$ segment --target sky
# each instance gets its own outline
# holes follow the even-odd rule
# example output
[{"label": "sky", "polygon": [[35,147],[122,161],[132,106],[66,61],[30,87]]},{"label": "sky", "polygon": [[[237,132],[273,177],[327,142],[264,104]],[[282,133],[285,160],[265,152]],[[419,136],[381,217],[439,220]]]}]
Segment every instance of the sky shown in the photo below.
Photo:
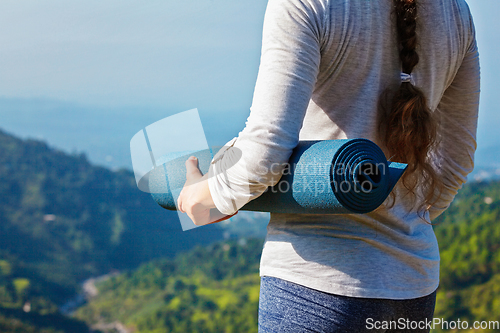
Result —
[{"label": "sky", "polygon": [[[126,134],[130,139],[134,133],[155,120],[183,111],[198,108],[203,121],[222,130],[211,129],[211,135],[229,139],[241,129],[248,114],[259,64],[262,24],[267,0],[156,0],[142,1],[120,0],[43,0],[1,0],[0,8],[0,101],[30,101],[36,110],[37,101],[67,106],[58,108],[79,118],[91,109],[90,115],[127,115],[118,120],[127,128]],[[500,75],[500,65],[497,60],[500,53],[500,7],[497,0],[468,0],[475,21],[482,65],[482,90],[478,139],[479,148],[495,146],[500,138],[500,111],[500,95],[496,89]],[[61,142],[54,144],[65,145],[63,137],[50,136],[54,129],[43,131],[43,126],[17,108],[15,113],[7,116],[0,111],[0,127],[24,135],[37,132],[39,136]],[[74,121],[72,117],[59,113],[60,123]],[[72,143],[75,149],[90,149],[84,144]],[[47,115],[40,110],[41,119]]]},{"label": "sky", "polygon": [[41,97],[96,105],[115,106],[151,106],[186,109],[192,106],[228,109],[247,104],[252,94],[259,62],[261,29],[266,2],[258,0],[203,0],[181,1],[166,0],[134,1],[124,0],[90,1],[32,1],[1,0],[0,5],[0,77],[9,78],[0,82],[0,96],[11,97]]}]

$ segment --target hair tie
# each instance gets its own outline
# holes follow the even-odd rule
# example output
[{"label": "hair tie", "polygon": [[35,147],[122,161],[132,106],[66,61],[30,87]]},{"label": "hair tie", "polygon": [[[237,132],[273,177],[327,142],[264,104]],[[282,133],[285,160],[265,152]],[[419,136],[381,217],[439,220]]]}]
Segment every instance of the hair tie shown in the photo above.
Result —
[{"label": "hair tie", "polygon": [[407,82],[412,84],[413,86],[414,84],[414,80],[412,75],[407,73],[401,72],[400,76],[401,80],[402,84],[403,83]]}]

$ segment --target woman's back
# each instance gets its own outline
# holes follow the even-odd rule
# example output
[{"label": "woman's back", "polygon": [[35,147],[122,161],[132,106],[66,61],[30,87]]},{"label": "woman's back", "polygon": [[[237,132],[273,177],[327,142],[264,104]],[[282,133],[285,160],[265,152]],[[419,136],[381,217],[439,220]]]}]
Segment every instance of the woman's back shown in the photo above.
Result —
[{"label": "woman's back", "polygon": [[[201,225],[211,222],[222,214],[230,216],[280,180],[291,154],[299,140],[318,140],[366,137],[378,143],[390,159],[408,164],[408,169],[394,189],[392,204],[385,204],[368,214],[315,215],[297,214],[272,214],[261,260],[261,291],[259,301],[259,332],[290,331],[369,332],[369,320],[390,321],[399,318],[417,323],[420,332],[429,332],[439,278],[439,249],[430,221],[448,207],[473,167],[479,96],[479,62],[473,24],[467,5],[461,0],[269,0],[264,25],[261,63],[250,114],[245,127],[214,159],[206,176],[201,175],[193,158],[186,161],[187,179],[178,201],[180,209]],[[411,330],[393,327],[380,332],[406,332]],[[212,208],[219,211],[212,217]]]},{"label": "woman's back", "polygon": [[[417,49],[420,60],[412,73],[414,84],[423,91],[438,121],[438,145],[433,158],[435,169],[444,182],[443,193],[423,220],[417,213],[411,196],[400,185],[396,190],[396,203],[391,209],[384,206],[372,213],[364,215],[316,215],[272,214],[261,263],[261,275],[277,277],[325,292],[349,296],[398,299],[418,297],[429,294],[437,288],[439,277],[439,250],[430,221],[447,207],[473,167],[479,86],[479,69],[473,24],[466,2],[458,0],[419,0],[418,4]],[[261,64],[250,117],[236,144],[244,153],[253,150],[270,164],[281,161],[292,146],[299,130],[300,140],[320,140],[364,137],[373,140],[383,147],[378,135],[378,105],[380,97],[387,88],[397,88],[401,82],[401,63],[398,53],[393,1],[271,0],[266,13]],[[268,136],[272,139],[257,146],[245,142]],[[247,171],[252,174],[252,165],[246,163]],[[283,95],[280,89],[288,89]]]},{"label": "woman's back", "polygon": [[[392,0],[369,1],[364,0],[350,1],[310,1],[316,5],[317,11],[309,15],[323,16],[322,22],[316,19],[319,42],[321,46],[321,60],[311,103],[308,108],[299,139],[333,139],[363,137],[377,141],[377,105],[381,93],[389,87],[394,88],[400,84],[401,63],[398,52],[394,7]],[[464,0],[419,0],[417,33],[418,43],[417,51],[420,59],[412,74],[416,86],[423,90],[431,110],[436,109],[446,89],[452,82],[466,53],[474,40],[472,20]],[[314,52],[314,44],[304,48],[303,52]],[[329,7],[319,11],[319,4]],[[317,43],[312,39],[304,39],[308,43]],[[476,79],[472,71],[470,80]],[[281,43],[287,43],[286,39],[281,39]]]}]

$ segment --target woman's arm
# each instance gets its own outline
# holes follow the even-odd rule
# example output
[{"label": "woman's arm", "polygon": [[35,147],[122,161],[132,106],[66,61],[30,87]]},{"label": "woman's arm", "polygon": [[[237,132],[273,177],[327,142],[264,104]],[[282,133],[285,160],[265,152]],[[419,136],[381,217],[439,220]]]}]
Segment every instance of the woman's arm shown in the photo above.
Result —
[{"label": "woman's arm", "polygon": [[[321,44],[325,23],[325,8],[321,7],[321,1],[295,0],[269,0],[264,21],[261,61],[250,114],[245,127],[231,143],[231,147],[215,158],[207,177],[196,189],[206,195],[197,199],[208,204],[203,208],[206,219],[206,210],[214,206],[225,215],[233,214],[249,201],[261,195],[268,187],[277,183],[281,177],[284,166],[298,142],[299,133],[316,82],[321,56]],[[187,210],[190,205],[201,207],[195,201],[182,206]],[[184,200],[187,193],[181,193],[180,201]],[[211,200],[206,197],[207,193],[211,195]]]},{"label": "woman's arm", "polygon": [[[279,0],[269,0],[264,21],[261,61],[250,114],[245,127],[233,143],[233,147],[225,152],[223,158],[217,161],[210,170],[209,185],[215,204],[220,211],[226,214],[232,214],[249,201],[261,195],[268,187],[277,183],[281,177],[284,166],[298,142],[299,132],[316,82],[321,56],[321,40],[324,27],[324,8],[314,8],[313,4],[321,1]],[[237,163],[233,162],[241,155]]]},{"label": "woman's arm", "polygon": [[468,50],[458,71],[452,83],[446,90],[436,110],[439,123],[438,133],[440,133],[438,148],[436,154],[437,165],[445,187],[438,200],[429,210],[431,220],[438,216],[448,208],[458,191],[467,180],[467,176],[474,168],[474,156],[476,148],[476,140],[480,87],[480,67],[478,50],[471,17],[471,38]]}]

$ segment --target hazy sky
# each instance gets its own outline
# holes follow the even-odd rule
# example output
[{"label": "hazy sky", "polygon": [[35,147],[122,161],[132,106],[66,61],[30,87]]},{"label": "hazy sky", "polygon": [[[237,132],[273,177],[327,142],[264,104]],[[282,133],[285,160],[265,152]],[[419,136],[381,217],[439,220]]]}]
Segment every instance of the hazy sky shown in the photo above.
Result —
[{"label": "hazy sky", "polygon": [[266,2],[257,0],[196,0],[190,1],[156,0],[144,1],[110,0],[103,1],[1,0],[0,5],[0,74],[0,96],[11,97],[47,97],[100,105],[122,105],[159,106],[171,108],[183,108],[204,105],[226,109],[248,105],[252,94],[259,61],[261,28]]},{"label": "hazy sky", "polygon": [[[267,1],[259,0],[157,0],[141,1],[119,0],[72,0],[1,0],[0,8],[0,98],[27,98],[40,97],[102,107],[142,107],[164,108],[173,113],[197,107],[202,114],[207,112],[217,118],[218,113],[230,111],[248,113],[259,63],[262,22]],[[497,0],[468,0],[475,19],[482,62],[482,100],[480,115],[479,142],[490,146],[500,139],[500,132],[497,128],[500,124],[500,94],[497,90],[500,67],[497,60],[500,53],[500,11]]]}]

